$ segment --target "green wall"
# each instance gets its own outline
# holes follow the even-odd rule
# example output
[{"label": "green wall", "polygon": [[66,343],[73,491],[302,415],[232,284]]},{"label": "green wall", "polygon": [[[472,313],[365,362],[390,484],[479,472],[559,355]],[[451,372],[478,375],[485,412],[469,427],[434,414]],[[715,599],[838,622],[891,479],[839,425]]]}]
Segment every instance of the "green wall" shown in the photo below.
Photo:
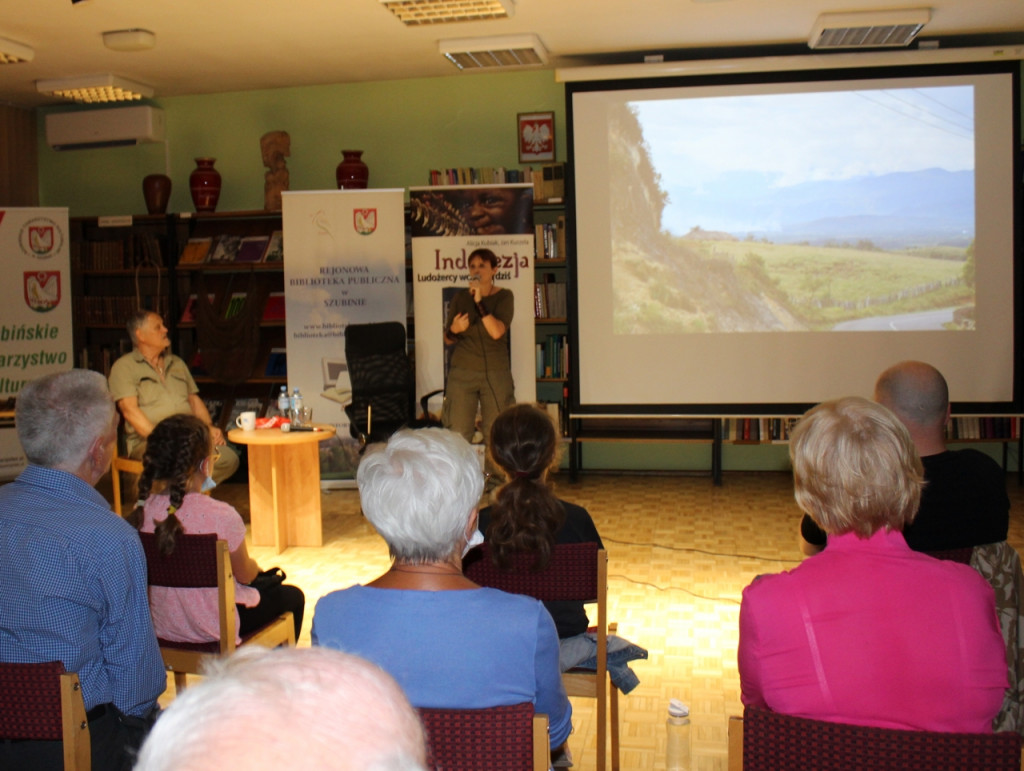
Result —
[{"label": "green wall", "polygon": [[[501,166],[518,168],[516,116],[519,112],[555,110],[557,159],[566,159],[564,91],[551,70],[495,74],[456,74],[451,77],[307,87],[155,99],[151,103],[164,109],[167,126],[167,142],[120,148],[54,151],[45,144],[44,121],[40,120],[40,206],[68,206],[71,217],[146,213],[140,183],[147,174],[164,172],[167,153],[173,188],[169,211],[193,211],[187,183],[196,156],[213,156],[224,180],[218,211],[262,209],[264,177],[259,138],[269,130],[287,130],[293,151],[288,162],[291,190],[335,189],[334,171],[344,149],[361,149],[370,171],[371,188],[401,188],[427,184],[429,169],[462,166]],[[41,113],[69,108],[45,108]]]},{"label": "green wall", "polygon": [[[403,188],[427,184],[428,169],[462,166],[518,166],[516,116],[520,112],[553,110],[556,114],[556,159],[566,161],[564,86],[555,82],[552,71],[458,74],[451,77],[307,87],[155,99],[151,103],[164,109],[167,125],[167,143],[123,148],[53,151],[45,144],[44,121],[39,121],[40,206],[68,206],[71,217],[145,213],[140,181],[148,174],[164,172],[167,162],[173,185],[170,212],[193,211],[187,183],[196,156],[214,156],[224,181],[218,211],[262,209],[264,173],[258,139],[269,130],[286,130],[291,136],[292,154],[288,162],[292,190],[335,189],[334,170],[344,149],[363,149],[372,188]],[[707,469],[710,455],[708,445],[622,443],[585,444],[583,461],[588,468],[644,470]],[[725,470],[781,470],[789,467],[786,448],[778,446],[727,446],[722,450]],[[40,113],[70,109],[61,106],[41,109]],[[991,445],[980,446],[995,455],[999,451]]]}]

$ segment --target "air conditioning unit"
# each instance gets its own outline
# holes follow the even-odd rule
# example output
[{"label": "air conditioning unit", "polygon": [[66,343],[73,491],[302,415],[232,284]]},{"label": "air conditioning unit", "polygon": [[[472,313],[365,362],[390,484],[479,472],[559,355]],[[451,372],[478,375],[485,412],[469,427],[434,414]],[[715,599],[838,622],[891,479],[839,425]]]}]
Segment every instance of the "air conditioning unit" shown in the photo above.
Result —
[{"label": "air conditioning unit", "polygon": [[165,138],[165,118],[162,109],[149,106],[133,106],[98,110],[78,111],[46,114],[45,129],[48,146],[58,150],[94,148],[133,145],[145,142],[160,142]]}]

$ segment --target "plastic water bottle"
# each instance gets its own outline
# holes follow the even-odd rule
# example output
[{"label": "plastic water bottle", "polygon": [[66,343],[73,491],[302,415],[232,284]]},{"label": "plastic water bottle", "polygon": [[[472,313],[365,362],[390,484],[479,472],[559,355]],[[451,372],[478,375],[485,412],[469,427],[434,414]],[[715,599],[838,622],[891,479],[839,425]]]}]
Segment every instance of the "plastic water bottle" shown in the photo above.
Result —
[{"label": "plastic water bottle", "polygon": [[294,426],[301,426],[301,412],[303,404],[302,396],[298,387],[296,387],[293,392],[291,399],[290,410],[291,408],[291,421]]},{"label": "plastic water bottle", "polygon": [[280,393],[278,397],[277,406],[278,412],[282,418],[288,418],[291,403],[287,391],[287,386],[283,385],[280,388]]},{"label": "plastic water bottle", "polygon": [[668,707],[669,715],[666,724],[667,735],[666,754],[666,771],[689,771],[691,767],[690,758],[690,730],[689,707],[678,699],[672,698]]}]

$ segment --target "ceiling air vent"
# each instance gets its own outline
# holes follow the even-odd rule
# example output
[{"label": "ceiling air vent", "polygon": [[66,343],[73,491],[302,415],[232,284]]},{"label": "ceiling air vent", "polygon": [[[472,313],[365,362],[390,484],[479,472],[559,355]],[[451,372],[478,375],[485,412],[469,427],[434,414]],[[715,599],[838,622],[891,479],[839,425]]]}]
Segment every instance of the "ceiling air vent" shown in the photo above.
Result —
[{"label": "ceiling air vent", "polygon": [[548,60],[547,51],[537,36],[532,34],[520,35],[439,40],[439,52],[461,70],[470,69],[534,66],[546,64]]},{"label": "ceiling air vent", "polygon": [[906,47],[914,40],[925,24],[929,23],[931,10],[927,8],[866,12],[826,13],[818,16],[807,43],[811,49],[832,49]]},{"label": "ceiling air vent", "polygon": [[514,0],[379,0],[382,4],[407,26],[414,26],[463,21],[473,21],[508,18],[514,14]]}]

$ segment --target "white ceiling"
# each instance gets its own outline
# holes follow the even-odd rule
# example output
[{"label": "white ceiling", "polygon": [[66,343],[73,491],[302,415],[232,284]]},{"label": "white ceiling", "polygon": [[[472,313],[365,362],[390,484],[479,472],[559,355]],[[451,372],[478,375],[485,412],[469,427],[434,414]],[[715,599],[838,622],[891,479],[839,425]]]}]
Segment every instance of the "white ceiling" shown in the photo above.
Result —
[{"label": "white ceiling", "polygon": [[[785,49],[785,54],[806,50],[806,39],[818,13],[924,6],[932,7],[932,18],[919,39],[938,39],[948,44],[1001,45],[1024,42],[1024,0],[933,0],[885,3],[881,0],[517,0],[514,17],[503,20],[406,27],[376,0],[83,0],[0,0],[0,36],[31,46],[36,56],[30,63],[0,66],[0,101],[27,107],[56,102],[35,92],[35,80],[109,72],[154,86],[155,98],[305,85],[442,76],[467,77],[438,54],[438,39],[536,33],[552,55],[549,68],[641,61],[644,53],[667,53],[669,58],[681,58],[710,49],[757,46]],[[122,53],[106,50],[101,40],[102,31],[141,27],[156,32],[156,47],[148,52]],[[736,50],[722,50],[721,56],[737,56]]]}]

